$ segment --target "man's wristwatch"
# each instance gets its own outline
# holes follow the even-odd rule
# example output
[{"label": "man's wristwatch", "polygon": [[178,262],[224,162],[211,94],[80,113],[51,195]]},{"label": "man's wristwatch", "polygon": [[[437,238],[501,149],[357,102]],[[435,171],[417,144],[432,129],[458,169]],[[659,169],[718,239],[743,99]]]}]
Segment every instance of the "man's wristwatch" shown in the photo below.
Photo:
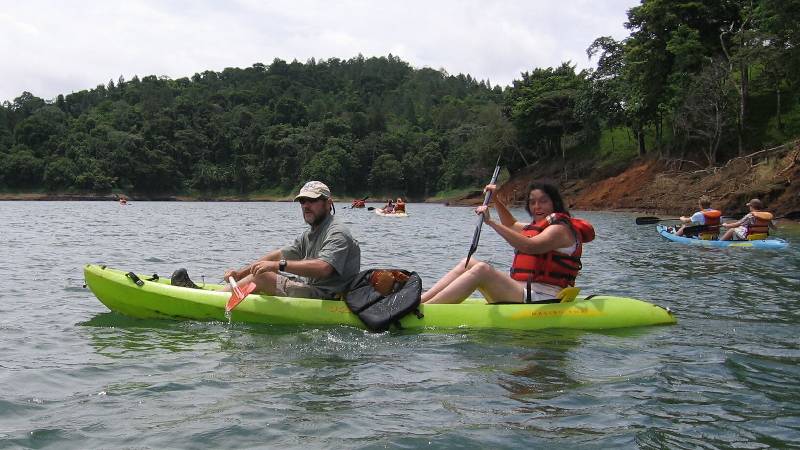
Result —
[{"label": "man's wristwatch", "polygon": [[285,259],[281,259],[280,261],[279,259],[279,263],[278,267],[279,271],[284,271],[286,270],[287,262]]}]

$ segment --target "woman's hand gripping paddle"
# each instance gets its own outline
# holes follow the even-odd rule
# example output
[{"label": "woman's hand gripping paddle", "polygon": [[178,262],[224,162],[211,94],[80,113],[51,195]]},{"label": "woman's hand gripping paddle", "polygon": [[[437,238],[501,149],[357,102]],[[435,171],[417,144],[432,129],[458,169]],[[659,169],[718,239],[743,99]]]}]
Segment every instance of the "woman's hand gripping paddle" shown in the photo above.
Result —
[{"label": "woman's hand gripping paddle", "polygon": [[232,294],[225,307],[225,312],[228,313],[234,309],[237,305],[243,301],[246,296],[253,292],[256,288],[255,283],[251,282],[243,287],[239,287],[233,277],[229,277],[229,281],[231,288],[231,294]]},{"label": "woman's hand gripping paddle", "polygon": [[[484,220],[484,215],[481,214],[475,230],[472,242],[466,259],[465,268],[468,267],[469,260],[476,250],[478,246],[481,231]],[[499,156],[495,167],[493,175],[489,184],[495,184],[500,170],[499,162],[501,161]],[[487,206],[492,196],[492,191],[487,191],[483,202],[483,206]]]}]

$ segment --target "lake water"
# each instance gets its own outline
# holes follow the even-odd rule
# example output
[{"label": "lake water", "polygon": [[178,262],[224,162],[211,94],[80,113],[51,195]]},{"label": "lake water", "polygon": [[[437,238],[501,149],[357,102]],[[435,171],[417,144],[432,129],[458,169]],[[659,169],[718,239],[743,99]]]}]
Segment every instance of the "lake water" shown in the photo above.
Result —
[{"label": "lake water", "polygon": [[[800,231],[787,227],[777,233],[793,242],[788,252],[692,248],[661,239],[652,226],[634,226],[635,214],[589,212],[577,214],[595,223],[599,239],[587,245],[579,285],[584,293],[605,293],[641,298],[673,309],[678,325],[595,332],[552,330],[529,332],[454,330],[373,334],[347,327],[311,328],[130,319],[110,312],[81,284],[84,263],[103,263],[115,268],[168,276],[175,268],[186,267],[194,280],[219,281],[224,268],[239,266],[291,241],[305,226],[296,203],[201,203],[135,202],[125,207],[113,202],[0,202],[0,448],[447,448],[763,448],[800,447]],[[395,267],[417,270],[428,287],[467,253],[476,221],[471,209],[411,203],[408,219],[382,218],[366,210],[351,210],[339,205],[338,212],[362,244],[362,267]],[[476,256],[506,270],[511,260],[511,249],[486,226]]]}]

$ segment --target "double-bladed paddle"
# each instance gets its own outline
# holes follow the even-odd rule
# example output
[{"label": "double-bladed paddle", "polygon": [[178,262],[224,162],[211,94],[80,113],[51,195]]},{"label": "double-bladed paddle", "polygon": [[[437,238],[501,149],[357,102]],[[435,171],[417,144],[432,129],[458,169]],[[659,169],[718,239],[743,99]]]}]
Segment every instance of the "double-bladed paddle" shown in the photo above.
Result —
[{"label": "double-bladed paddle", "polygon": [[668,221],[681,220],[678,218],[663,218],[648,216],[643,217],[637,217],[634,222],[638,225],[653,224],[657,223],[661,221]]},{"label": "double-bladed paddle", "polygon": [[[481,231],[484,220],[484,215],[481,214],[477,223],[473,238],[465,264],[465,268],[467,267],[470,259],[476,250],[478,246]],[[491,180],[489,184],[495,184],[499,173],[500,167],[499,165],[500,159],[499,155]],[[487,191],[482,205],[485,206],[490,202],[492,195],[492,191]]]}]

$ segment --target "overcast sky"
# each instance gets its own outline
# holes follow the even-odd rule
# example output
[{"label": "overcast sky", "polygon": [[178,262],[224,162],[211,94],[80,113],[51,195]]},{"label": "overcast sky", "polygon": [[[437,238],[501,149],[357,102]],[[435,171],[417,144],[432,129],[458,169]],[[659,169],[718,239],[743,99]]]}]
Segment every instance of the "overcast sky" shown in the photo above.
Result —
[{"label": "overcast sky", "polygon": [[257,62],[268,64],[275,58],[304,62],[312,57],[319,59],[396,55],[416,68],[444,69],[451,74],[464,73],[493,84],[509,85],[524,72],[539,67],[553,67],[570,60],[580,68],[593,67],[584,52],[594,39],[607,34],[621,40],[629,34],[623,26],[628,9],[639,4],[639,0],[509,0],[505,1],[439,0],[349,0],[247,0],[225,1],[197,0],[61,0],[0,0],[0,102],[15,99],[25,90],[47,100],[125,77],[154,75],[178,78],[207,70],[220,71],[227,67],[248,67]]}]

